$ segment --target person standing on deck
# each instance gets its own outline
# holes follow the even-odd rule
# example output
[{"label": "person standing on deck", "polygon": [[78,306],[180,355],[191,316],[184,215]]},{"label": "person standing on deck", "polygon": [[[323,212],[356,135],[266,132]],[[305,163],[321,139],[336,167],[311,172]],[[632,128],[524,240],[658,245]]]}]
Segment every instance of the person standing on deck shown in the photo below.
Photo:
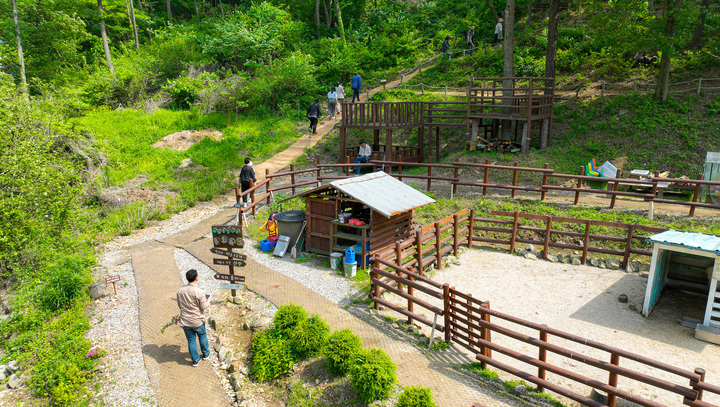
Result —
[{"label": "person standing on deck", "polygon": [[361,76],[359,73],[352,78],[351,87],[353,91],[353,97],[351,103],[354,103],[357,97],[358,103],[360,100],[360,93],[362,81]]}]

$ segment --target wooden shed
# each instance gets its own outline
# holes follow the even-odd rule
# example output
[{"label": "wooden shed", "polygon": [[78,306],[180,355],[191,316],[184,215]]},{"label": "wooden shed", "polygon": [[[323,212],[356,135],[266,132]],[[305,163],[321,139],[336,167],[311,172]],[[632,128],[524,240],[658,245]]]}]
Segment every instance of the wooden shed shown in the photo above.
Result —
[{"label": "wooden shed", "polygon": [[[333,252],[343,252],[349,247],[359,245],[362,253],[360,265],[366,267],[366,261],[370,255],[392,246],[395,242],[409,237],[414,231],[414,209],[428,204],[435,203],[433,199],[383,172],[377,172],[335,181],[329,184],[306,192],[301,195],[305,198],[307,226],[306,250],[313,253],[329,255]],[[357,219],[365,225],[347,224],[348,219]],[[346,214],[344,222],[340,220],[342,214]]]}]

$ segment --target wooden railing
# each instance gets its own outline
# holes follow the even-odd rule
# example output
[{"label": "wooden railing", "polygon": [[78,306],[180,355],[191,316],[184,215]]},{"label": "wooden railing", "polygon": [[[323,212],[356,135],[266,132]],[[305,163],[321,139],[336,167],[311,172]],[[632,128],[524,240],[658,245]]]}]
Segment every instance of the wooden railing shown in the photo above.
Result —
[{"label": "wooden railing", "polygon": [[342,106],[342,116],[341,125],[344,127],[384,128],[401,127],[410,127],[422,125],[423,119],[424,107],[423,102],[373,102],[371,103],[344,103]]}]

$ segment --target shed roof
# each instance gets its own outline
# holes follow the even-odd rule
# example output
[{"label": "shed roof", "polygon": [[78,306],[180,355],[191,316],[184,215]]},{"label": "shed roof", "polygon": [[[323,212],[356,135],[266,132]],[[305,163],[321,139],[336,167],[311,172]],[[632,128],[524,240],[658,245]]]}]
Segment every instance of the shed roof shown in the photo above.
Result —
[{"label": "shed roof", "polygon": [[720,237],[717,236],[691,232],[681,232],[673,230],[669,230],[648,237],[647,241],[654,243],[659,243],[669,245],[681,246],[692,249],[719,254],[720,256]]},{"label": "shed roof", "polygon": [[421,206],[436,202],[435,200],[381,171],[361,176],[334,181],[330,183],[331,186],[350,196],[388,218],[394,215],[408,211]]}]

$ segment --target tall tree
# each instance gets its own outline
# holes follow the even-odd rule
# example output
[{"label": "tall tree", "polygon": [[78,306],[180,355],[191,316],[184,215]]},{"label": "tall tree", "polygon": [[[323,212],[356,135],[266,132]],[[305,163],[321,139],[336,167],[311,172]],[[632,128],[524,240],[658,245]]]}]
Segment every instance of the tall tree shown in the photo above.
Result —
[{"label": "tall tree", "polygon": [[492,0],[486,0],[486,2],[496,23],[499,19],[499,17],[496,8],[495,8],[493,3]]},{"label": "tall tree", "polygon": [[136,49],[140,49],[139,48],[138,29],[137,28],[135,12],[134,7],[133,0],[127,0],[128,10],[133,32],[134,42]]},{"label": "tall tree", "polygon": [[533,2],[532,0],[528,0],[528,12],[527,25],[530,26],[531,24],[532,17],[533,11]]},{"label": "tall tree", "polygon": [[100,23],[101,35],[107,64],[109,69],[114,77],[115,72],[109,47],[106,28],[104,15],[102,3],[102,0],[97,1],[100,18]]},{"label": "tall tree", "polygon": [[194,0],[194,4],[196,16],[198,19],[200,18],[198,5],[197,0]]},{"label": "tall tree", "polygon": [[320,37],[320,0],[315,0],[315,17],[316,35],[319,40]]},{"label": "tall tree", "polygon": [[172,22],[173,20],[172,9],[170,0],[166,0],[166,6],[168,18],[168,22]]},{"label": "tall tree", "polygon": [[700,12],[698,16],[698,20],[694,28],[693,32],[693,36],[689,44],[688,43],[688,48],[695,49],[699,49],[702,44],[702,37],[706,19],[710,5],[710,0],[702,0]]},{"label": "tall tree", "polygon": [[560,0],[550,0],[549,11],[549,16],[546,53],[545,66],[545,77],[551,78],[555,78],[555,71],[557,48],[559,18],[559,6]]},{"label": "tall tree", "polygon": [[671,67],[671,59],[675,50],[675,45],[672,40],[675,34],[677,22],[676,15],[682,0],[662,0],[661,18],[665,21],[664,40],[662,46],[662,54],[660,60],[660,66],[654,97],[660,100],[667,100],[669,91],[669,82]]},{"label": "tall tree", "polygon": [[344,26],[341,14],[341,10],[339,2],[341,0],[335,0],[336,12],[337,12],[338,26],[339,34],[343,41],[343,44],[346,45],[346,40],[344,30]]},{"label": "tall tree", "polygon": [[17,46],[17,50],[20,67],[20,73],[22,92],[25,98],[27,99],[27,82],[26,78],[24,56],[22,47],[21,36],[16,0],[12,0],[13,14],[13,18],[16,34]]},{"label": "tall tree", "polygon": [[[514,53],[514,34],[515,0],[507,0],[504,15],[505,15],[503,51],[504,51],[503,60],[503,76],[507,78],[514,77],[513,55]],[[511,140],[512,137],[511,120],[503,120],[502,129],[502,140]],[[513,80],[505,80],[502,87],[509,90],[503,90],[504,96],[511,96],[513,84]],[[505,99],[504,102],[511,103],[511,99]]]}]

